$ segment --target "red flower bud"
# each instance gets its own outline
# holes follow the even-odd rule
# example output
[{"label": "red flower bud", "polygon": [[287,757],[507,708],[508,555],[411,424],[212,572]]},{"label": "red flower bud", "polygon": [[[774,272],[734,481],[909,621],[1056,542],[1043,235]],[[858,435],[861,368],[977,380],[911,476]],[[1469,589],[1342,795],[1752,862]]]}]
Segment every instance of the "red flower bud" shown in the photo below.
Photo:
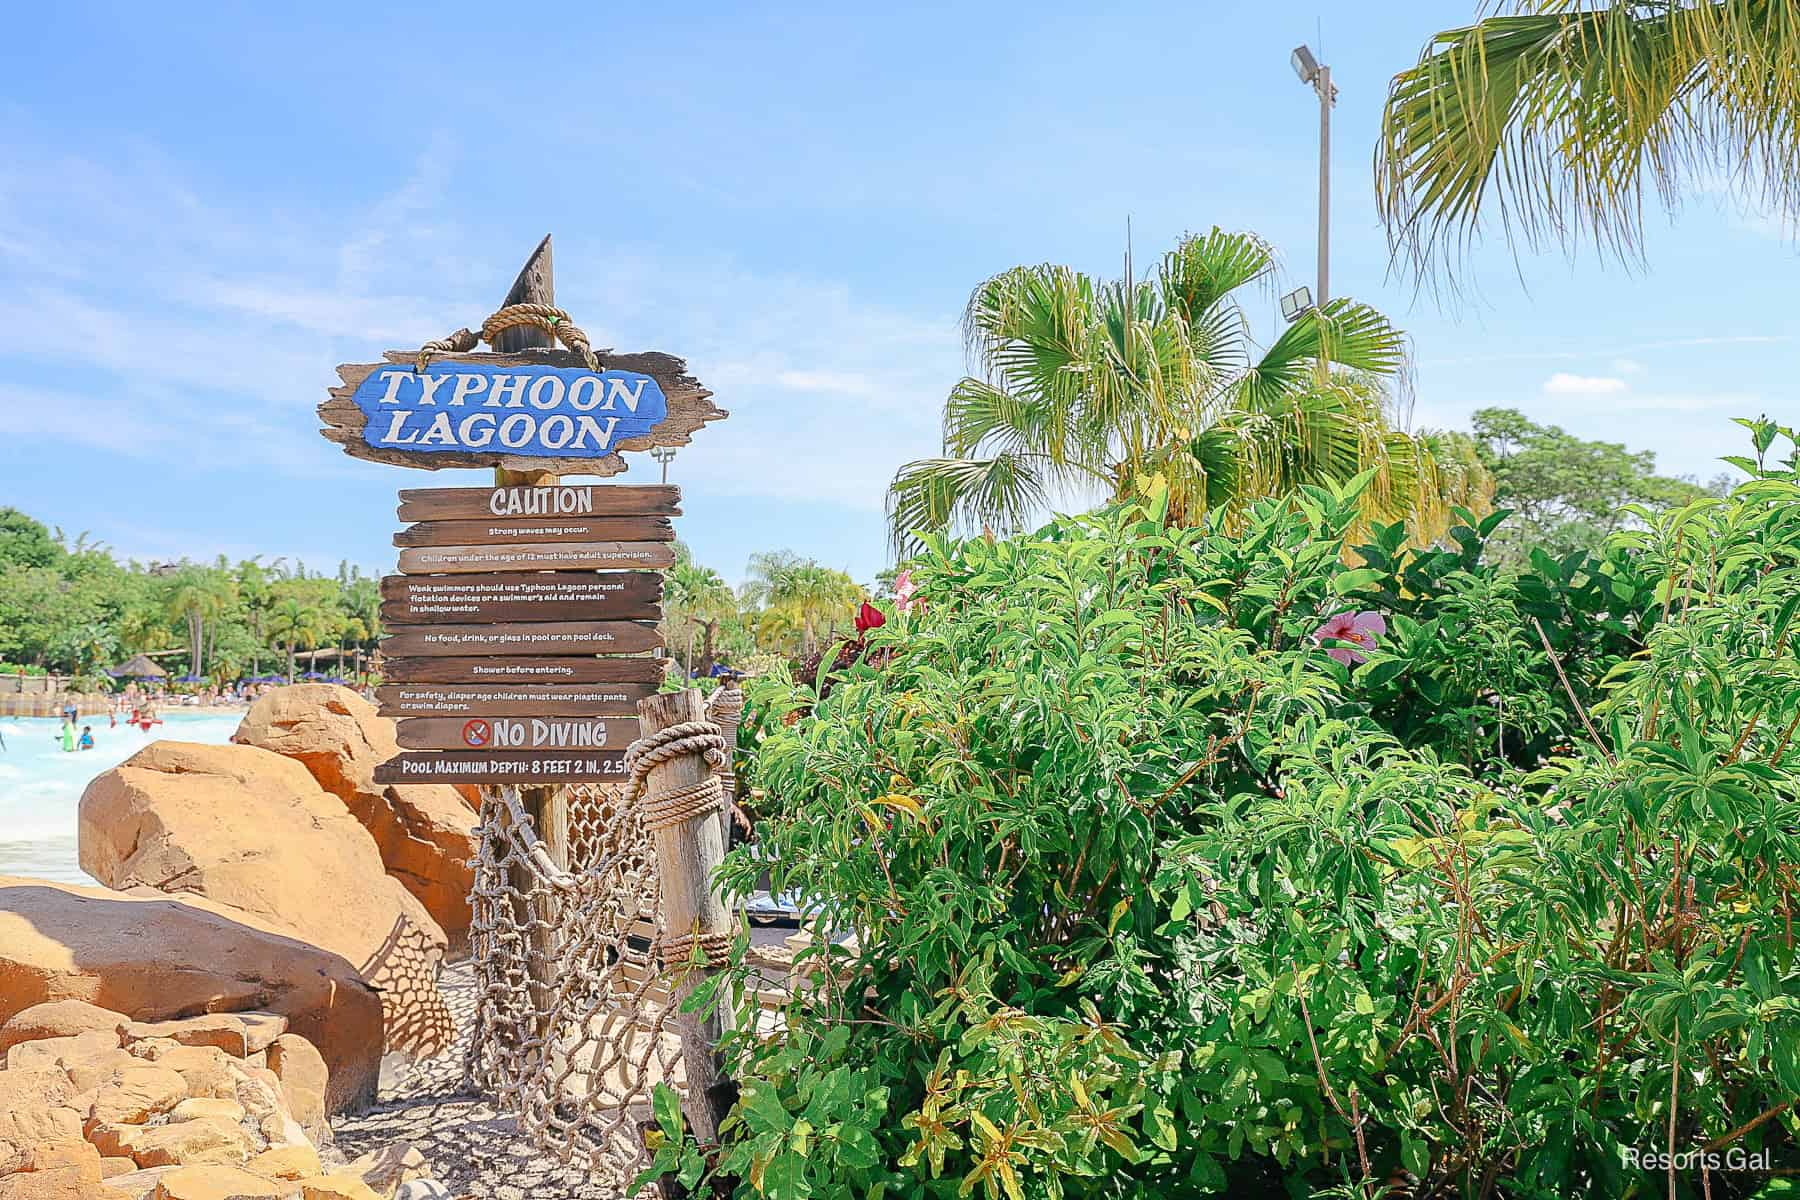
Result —
[{"label": "red flower bud", "polygon": [[855,629],[860,634],[885,625],[885,614],[868,603],[863,602],[855,620]]}]

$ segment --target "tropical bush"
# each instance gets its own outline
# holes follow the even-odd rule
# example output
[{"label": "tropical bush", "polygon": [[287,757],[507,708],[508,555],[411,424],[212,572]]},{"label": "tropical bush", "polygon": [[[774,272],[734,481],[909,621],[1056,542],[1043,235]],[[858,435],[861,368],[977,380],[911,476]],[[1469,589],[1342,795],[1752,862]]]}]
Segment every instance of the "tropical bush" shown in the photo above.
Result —
[{"label": "tropical bush", "polygon": [[[1791,1167],[1800,1076],[1800,980],[1794,965],[1800,721],[1800,463],[1768,464],[1777,428],[1754,422],[1758,454],[1735,492],[1641,518],[1603,551],[1498,570],[1481,559],[1490,520],[1458,529],[1449,547],[1409,554],[1394,526],[1345,554],[1364,481],[1247,506],[1241,528],[1167,526],[1163,493],[1008,540],[934,541],[912,568],[918,601],[864,634],[865,653],[822,688],[773,676],[751,693],[766,718],[752,773],[764,793],[760,853],[727,859],[724,882],[746,893],[764,868],[809,911],[816,972],[776,1035],[741,1034],[732,1049],[741,1096],[713,1162],[718,1187],[768,1197],[1342,1195],[1747,1195],[1767,1172],[1662,1172],[1658,1152],[1770,1153]],[[692,1181],[701,1164],[671,1140],[662,1157]]]}]

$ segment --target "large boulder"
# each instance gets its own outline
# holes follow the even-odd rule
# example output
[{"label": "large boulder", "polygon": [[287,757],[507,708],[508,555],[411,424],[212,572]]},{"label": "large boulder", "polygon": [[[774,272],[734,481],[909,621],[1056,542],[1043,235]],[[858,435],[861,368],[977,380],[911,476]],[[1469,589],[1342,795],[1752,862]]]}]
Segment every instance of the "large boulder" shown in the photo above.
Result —
[{"label": "large boulder", "polygon": [[[358,1108],[374,1100],[383,1045],[383,1017],[378,997],[346,959],[300,940],[289,930],[199,896],[161,897],[146,893],[132,895],[14,877],[0,877],[0,1024],[21,1015],[50,1034],[62,1027],[43,1018],[43,1012],[77,1013],[75,1006],[26,1013],[35,1006],[75,1000],[138,1021],[164,1021],[209,1013],[252,1010],[279,1013],[290,1030],[316,1045],[329,1069],[328,1106],[334,1111]],[[211,1047],[187,1047],[156,1039],[191,1056],[219,1053]],[[22,1042],[8,1053],[20,1054],[42,1043]],[[80,1036],[46,1040],[77,1042]],[[170,1060],[179,1073],[185,1063]]]},{"label": "large boulder", "polygon": [[213,746],[161,740],[91,782],[80,801],[79,857],[84,870],[117,889],[145,888],[202,895],[292,931],[301,939],[346,958],[381,995],[389,1048],[417,1055],[435,1055],[449,1044],[452,1023],[435,979],[447,943],[441,928],[409,892],[387,874],[373,839],[339,799],[323,791],[301,763],[269,751],[242,745]]},{"label": "large boulder", "polygon": [[277,753],[303,764],[322,789],[338,797],[374,838],[387,870],[423,904],[447,935],[451,955],[467,952],[476,812],[459,789],[451,785],[385,785],[374,782],[375,767],[398,752],[394,723],[356,692],[331,684],[305,684],[276,689],[259,698],[246,715],[231,740]]}]

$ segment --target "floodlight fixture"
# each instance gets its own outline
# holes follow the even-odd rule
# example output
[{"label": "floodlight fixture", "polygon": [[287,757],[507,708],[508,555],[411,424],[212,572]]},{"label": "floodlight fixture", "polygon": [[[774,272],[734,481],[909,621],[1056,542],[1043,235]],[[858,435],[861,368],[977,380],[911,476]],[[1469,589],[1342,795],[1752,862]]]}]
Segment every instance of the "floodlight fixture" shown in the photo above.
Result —
[{"label": "floodlight fixture", "polygon": [[1293,291],[1282,296],[1280,302],[1282,316],[1290,323],[1298,320],[1300,316],[1313,307],[1312,296],[1309,288],[1303,285]]},{"label": "floodlight fixture", "polygon": [[668,480],[668,469],[670,462],[674,460],[677,452],[674,447],[666,446],[659,446],[651,449],[650,454],[661,466],[661,482],[666,484]]},{"label": "floodlight fixture", "polygon": [[1292,50],[1291,63],[1296,74],[1302,83],[1313,84],[1317,78],[1320,70],[1320,64],[1307,46],[1303,44]]}]

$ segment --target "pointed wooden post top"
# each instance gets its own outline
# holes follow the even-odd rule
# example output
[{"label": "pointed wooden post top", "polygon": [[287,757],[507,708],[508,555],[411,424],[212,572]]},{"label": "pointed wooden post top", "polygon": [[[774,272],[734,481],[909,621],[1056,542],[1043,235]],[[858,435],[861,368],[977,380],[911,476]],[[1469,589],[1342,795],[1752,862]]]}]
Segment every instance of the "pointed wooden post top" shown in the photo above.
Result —
[{"label": "pointed wooden post top", "polygon": [[[551,234],[546,234],[524,264],[504,300],[502,307],[523,303],[555,304]],[[546,330],[533,326],[516,326],[501,332],[493,347],[497,352],[514,353],[528,349],[554,347],[556,341]],[[517,472],[496,468],[495,478],[497,486],[551,484],[559,477],[551,472]]]},{"label": "pointed wooden post top", "polygon": [[[503,301],[503,306],[525,303],[555,304],[551,234],[546,234],[525,263]],[[553,347],[554,341],[546,331],[533,326],[519,326],[502,332],[494,348],[498,352],[509,353],[531,348]]]}]

